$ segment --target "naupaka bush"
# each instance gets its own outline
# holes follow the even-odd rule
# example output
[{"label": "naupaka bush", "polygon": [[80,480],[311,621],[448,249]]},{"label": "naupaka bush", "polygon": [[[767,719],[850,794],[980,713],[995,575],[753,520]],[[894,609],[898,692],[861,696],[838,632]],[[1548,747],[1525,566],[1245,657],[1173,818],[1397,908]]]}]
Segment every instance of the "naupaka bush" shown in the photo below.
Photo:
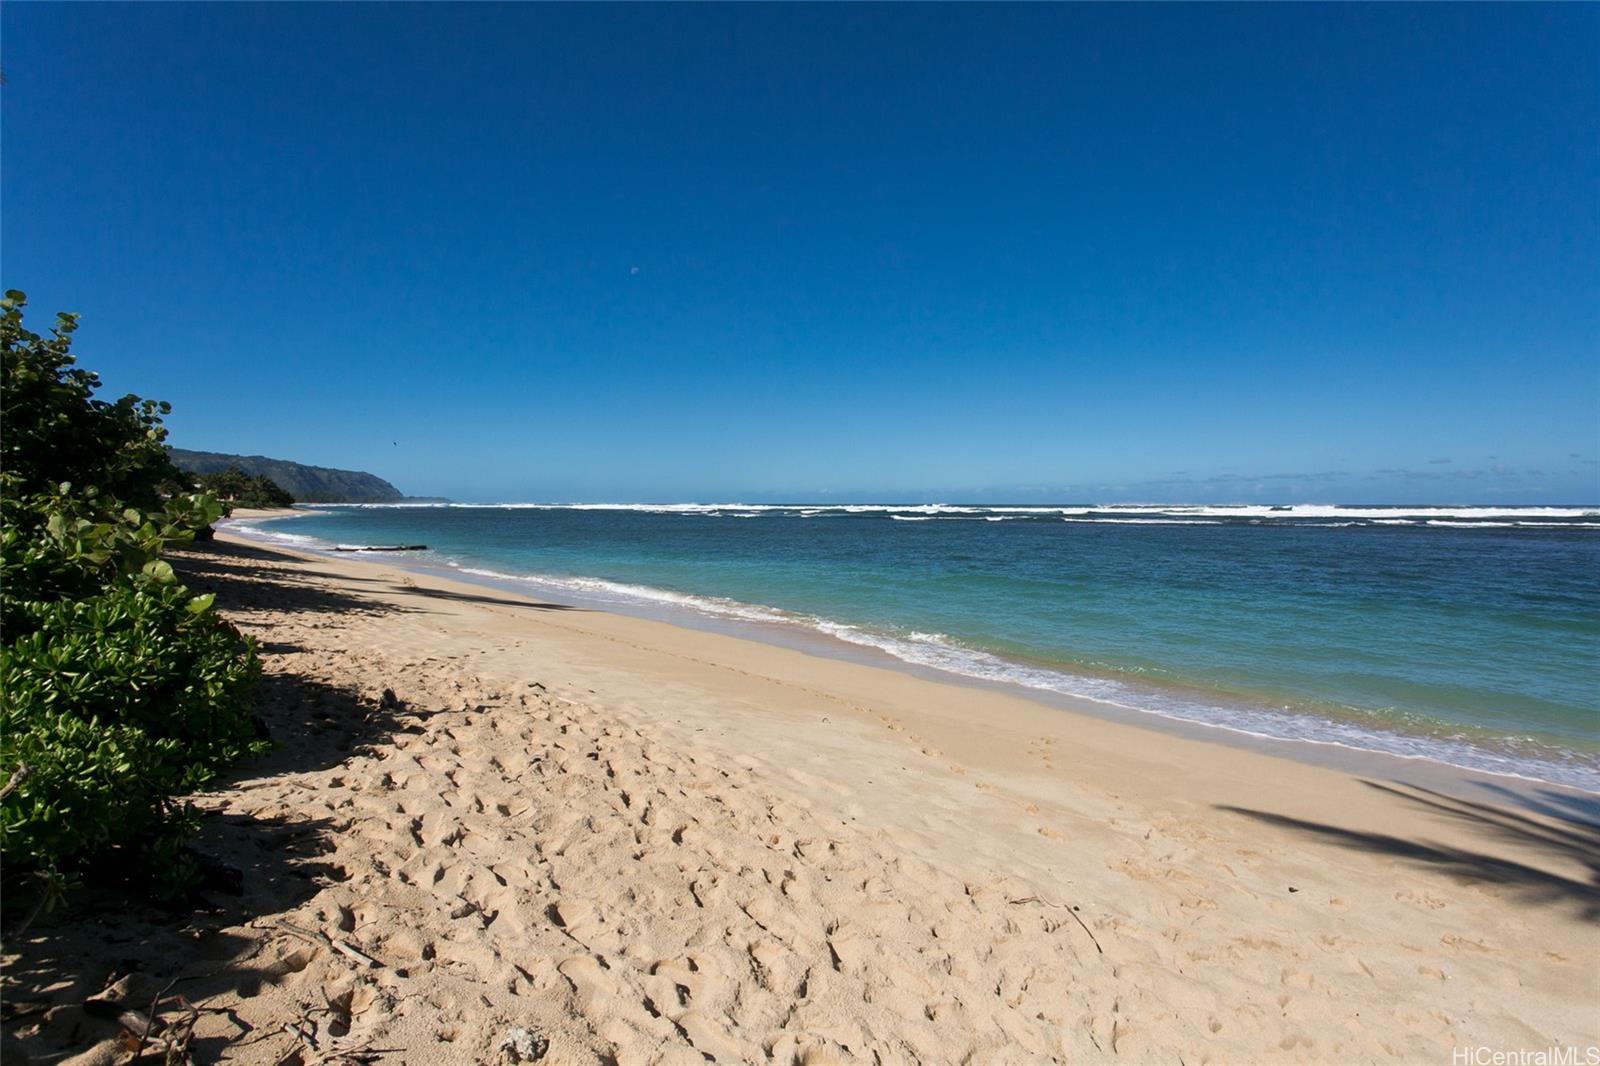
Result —
[{"label": "naupaka bush", "polygon": [[111,403],[97,399],[98,377],[77,367],[69,349],[76,318],[62,315],[48,338],[22,327],[23,295],[12,290],[0,304],[0,345],[5,363],[0,416],[0,736],[0,852],[7,874],[92,867],[111,857],[161,861],[166,888],[180,888],[175,842],[195,821],[182,798],[239,757],[262,749],[251,712],[250,691],[260,667],[250,643],[213,611],[211,595],[195,596],[180,583],[162,551],[187,542],[222,513],[216,500],[196,493],[167,457],[161,420],[167,406],[130,396]]}]

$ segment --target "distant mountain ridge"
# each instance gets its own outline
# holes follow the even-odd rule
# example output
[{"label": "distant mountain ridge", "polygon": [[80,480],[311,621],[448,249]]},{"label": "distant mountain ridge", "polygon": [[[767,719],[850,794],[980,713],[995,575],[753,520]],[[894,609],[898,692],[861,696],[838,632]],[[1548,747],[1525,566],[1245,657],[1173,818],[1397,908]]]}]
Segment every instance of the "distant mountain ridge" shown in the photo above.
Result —
[{"label": "distant mountain ridge", "polygon": [[385,503],[402,501],[407,498],[391,483],[370,473],[315,466],[257,455],[249,456],[171,448],[172,461],[181,469],[194,474],[214,474],[233,466],[252,476],[266,476],[291,494],[297,502]]}]

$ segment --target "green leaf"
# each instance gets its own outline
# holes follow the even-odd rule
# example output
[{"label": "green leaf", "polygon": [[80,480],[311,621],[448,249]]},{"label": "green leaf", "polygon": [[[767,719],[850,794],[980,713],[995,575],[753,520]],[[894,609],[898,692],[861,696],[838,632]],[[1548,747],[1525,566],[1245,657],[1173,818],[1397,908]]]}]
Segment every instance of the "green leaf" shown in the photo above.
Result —
[{"label": "green leaf", "polygon": [[155,560],[144,565],[142,571],[145,575],[160,584],[170,584],[176,581],[176,576],[170,564],[164,560]]},{"label": "green leaf", "polygon": [[215,599],[215,593],[207,593],[193,597],[189,602],[186,609],[192,614],[198,615],[204,613],[212,607]]}]

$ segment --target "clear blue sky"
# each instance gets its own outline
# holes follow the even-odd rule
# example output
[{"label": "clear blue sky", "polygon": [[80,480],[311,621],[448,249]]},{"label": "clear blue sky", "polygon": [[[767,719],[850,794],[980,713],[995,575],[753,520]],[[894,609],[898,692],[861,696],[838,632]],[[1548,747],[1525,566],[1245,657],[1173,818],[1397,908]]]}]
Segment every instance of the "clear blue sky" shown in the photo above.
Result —
[{"label": "clear blue sky", "polygon": [[59,308],[84,314],[77,350],[111,388],[171,400],[174,444],[372,470],[410,491],[469,499],[835,499],[1592,502],[1600,491],[1600,6],[902,6],[49,5],[12,0],[3,6],[3,285],[27,290],[36,328]]}]

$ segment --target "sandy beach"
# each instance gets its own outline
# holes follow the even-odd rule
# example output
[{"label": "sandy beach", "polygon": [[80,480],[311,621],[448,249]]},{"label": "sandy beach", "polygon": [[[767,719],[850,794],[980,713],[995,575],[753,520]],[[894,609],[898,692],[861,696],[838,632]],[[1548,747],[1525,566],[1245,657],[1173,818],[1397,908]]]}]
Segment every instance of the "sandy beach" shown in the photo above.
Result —
[{"label": "sandy beach", "polygon": [[1600,4],[0,3],[0,244],[0,1066],[735,1066],[1346,1066],[1600,1066]]},{"label": "sandy beach", "polygon": [[1450,1062],[1453,1050],[1600,1046],[1600,836],[1571,794],[1526,787],[1520,804],[1478,784],[1444,792],[1080,715],[997,692],[406,572],[383,560],[302,556],[223,535],[174,559],[182,578],[258,642],[266,667],[263,716],[280,749],[196,800],[211,816],[197,847],[243,871],[242,894],[208,893],[213,907],[194,916],[115,909],[88,898],[7,944],[7,1031],[35,1061],[122,1062],[117,1023],[96,1002],[139,1003],[175,1018],[179,994],[199,1011],[193,1047],[200,1061],[565,1062],[655,1063]]}]

